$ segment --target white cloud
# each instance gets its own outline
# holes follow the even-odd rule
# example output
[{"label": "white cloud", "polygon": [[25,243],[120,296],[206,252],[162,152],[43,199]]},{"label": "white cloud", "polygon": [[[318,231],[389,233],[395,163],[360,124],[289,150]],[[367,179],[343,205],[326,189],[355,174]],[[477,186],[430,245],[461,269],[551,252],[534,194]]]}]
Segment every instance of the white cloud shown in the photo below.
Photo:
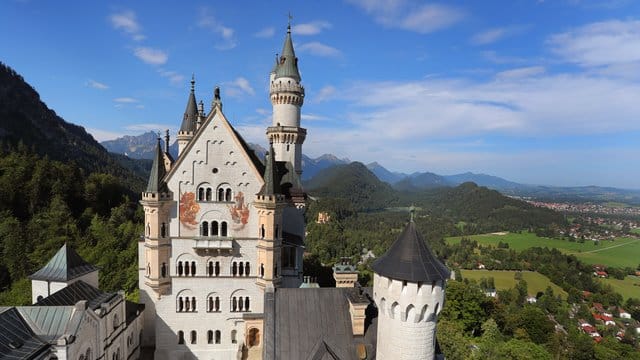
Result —
[{"label": "white cloud", "polygon": [[265,115],[270,115],[272,114],[272,110],[271,109],[259,108],[257,110],[256,108],[256,113],[258,113],[260,115],[267,116]]},{"label": "white cloud", "polygon": [[144,62],[148,64],[155,65],[161,65],[165,64],[168,60],[168,55],[165,51],[148,47],[139,47],[134,50],[134,55],[140,59]]},{"label": "white cloud", "polygon": [[502,80],[509,79],[509,80],[519,78],[524,78],[536,76],[542,74],[547,70],[542,66],[532,66],[530,67],[525,67],[508,70],[500,72],[496,75],[497,78]]},{"label": "white cloud", "polygon": [[126,135],[125,133],[99,129],[93,128],[86,128],[87,132],[89,132],[98,142],[102,142],[108,140],[112,140],[123,136]]},{"label": "white cloud", "polygon": [[504,37],[505,33],[505,28],[493,28],[495,29],[490,29],[476,34],[471,38],[471,42],[476,45],[484,45],[488,44],[493,43]]},{"label": "white cloud", "polygon": [[163,77],[169,79],[170,83],[173,85],[179,86],[184,85],[185,76],[174,71],[171,71],[162,69],[158,69],[158,73]]},{"label": "white cloud", "polygon": [[598,22],[589,24],[564,33],[557,34],[551,37],[548,42],[554,52],[564,60],[585,67],[599,67],[640,62],[640,20],[612,20],[610,21]]},{"label": "white cloud", "polygon": [[304,113],[301,115],[301,119],[307,121],[321,121],[328,120],[329,118],[325,116],[320,115],[316,114]]},{"label": "white cloud", "polygon": [[309,53],[313,55],[327,57],[339,57],[342,55],[341,51],[335,48],[325,44],[318,42],[310,42],[300,45],[297,49],[301,52],[305,52]]},{"label": "white cloud", "polygon": [[374,20],[386,27],[399,28],[420,33],[429,33],[449,27],[461,21],[466,15],[464,11],[456,7],[438,4],[422,4],[413,0],[346,0],[349,2],[361,8],[370,15],[373,16]]},{"label": "white cloud", "polygon": [[117,97],[119,98],[114,98],[113,101],[117,103],[126,104],[138,103],[139,101],[140,100],[130,97]]},{"label": "white cloud", "polygon": [[207,29],[217,34],[220,38],[218,42],[213,46],[219,50],[229,50],[237,46],[234,29],[226,26],[220,22],[214,17],[209,7],[200,7],[198,15],[197,26],[204,29]]},{"label": "white cloud", "polygon": [[103,83],[91,79],[87,81],[86,86],[88,86],[95,89],[104,90],[109,89],[109,86]]},{"label": "white cloud", "polygon": [[292,26],[292,33],[296,35],[315,35],[321,32],[326,29],[329,29],[333,26],[329,22],[320,20],[311,22],[298,24]]},{"label": "white cloud", "polygon": [[136,15],[133,11],[129,10],[125,10],[118,13],[111,14],[109,17],[110,22],[115,29],[124,31],[128,35],[134,40],[139,41],[144,39],[145,37],[141,32],[141,27],[137,21]]},{"label": "white cloud", "polygon": [[329,85],[321,88],[318,92],[313,99],[314,104],[315,103],[319,103],[325,101],[329,99],[335,94],[337,90],[334,86]]},{"label": "white cloud", "polygon": [[255,33],[254,36],[260,38],[270,38],[274,36],[275,32],[275,28],[273,27],[266,27]]},{"label": "white cloud", "polygon": [[168,129],[173,132],[178,129],[174,126],[176,125],[171,125],[155,123],[142,123],[138,124],[134,124],[125,126],[125,130],[132,132],[146,132],[151,131],[164,133],[164,129]]},{"label": "white cloud", "polygon": [[248,95],[252,97],[255,93],[255,91],[252,87],[247,79],[243,77],[239,77],[232,81],[224,83],[224,89],[225,93],[232,97],[240,97]]},{"label": "white cloud", "polygon": [[522,63],[526,61],[524,58],[513,56],[499,54],[494,51],[481,51],[481,56],[487,60],[493,63],[499,64],[518,63]]}]

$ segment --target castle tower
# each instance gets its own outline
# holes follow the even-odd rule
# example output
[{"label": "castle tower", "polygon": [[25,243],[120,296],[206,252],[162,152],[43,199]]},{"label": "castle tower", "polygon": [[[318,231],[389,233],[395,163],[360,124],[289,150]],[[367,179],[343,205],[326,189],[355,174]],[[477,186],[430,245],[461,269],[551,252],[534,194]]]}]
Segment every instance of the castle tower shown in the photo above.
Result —
[{"label": "castle tower", "polygon": [[273,116],[272,125],[267,130],[267,136],[275,151],[275,160],[291,163],[299,177],[302,172],[302,145],[306,136],[306,129],[300,127],[301,109],[304,99],[305,91],[301,83],[301,79],[298,67],[298,59],[295,55],[291,37],[291,26],[289,25],[281,54],[273,68],[270,77],[270,97],[273,108]]},{"label": "castle tower", "polygon": [[184,150],[193,137],[197,128],[198,119],[199,115],[198,108],[195,97],[195,80],[192,75],[191,84],[191,88],[187,104],[180,129],[179,129],[177,138],[178,142],[178,157],[182,154]]},{"label": "castle tower", "polygon": [[140,301],[146,305],[145,318],[145,328],[148,329],[145,334],[145,340],[150,341],[154,335],[155,303],[161,296],[169,292],[171,283],[169,270],[170,266],[171,246],[169,234],[169,224],[170,208],[173,202],[172,196],[163,180],[166,173],[161,146],[161,139],[158,138],[154,159],[147,187],[140,202],[143,207],[145,215],[145,224],[144,243],[140,244],[138,248],[139,267]]},{"label": "castle tower", "polygon": [[257,247],[258,251],[257,255],[258,277],[256,282],[262,289],[276,287],[281,283],[281,265],[279,259],[281,258],[283,209],[287,206],[285,196],[281,193],[279,185],[277,181],[275,159],[273,146],[271,146],[269,151],[266,155],[266,163],[264,175],[264,185],[260,192],[256,195],[256,199],[253,204],[258,213],[258,242]]},{"label": "castle tower", "polygon": [[386,253],[372,265],[374,272],[374,299],[379,310],[378,321],[376,358],[380,360],[397,359],[408,360],[435,359],[436,329],[437,317],[443,306],[445,298],[444,287],[451,273],[433,254],[415,227],[412,210],[411,220],[402,233]]}]

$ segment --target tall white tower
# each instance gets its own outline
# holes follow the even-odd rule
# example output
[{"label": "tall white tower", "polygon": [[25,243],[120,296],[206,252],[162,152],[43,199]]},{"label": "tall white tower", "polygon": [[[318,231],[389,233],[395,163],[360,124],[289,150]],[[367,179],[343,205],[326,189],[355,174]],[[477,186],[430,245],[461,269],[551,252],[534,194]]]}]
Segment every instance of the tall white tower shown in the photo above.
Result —
[{"label": "tall white tower", "polygon": [[304,88],[301,84],[301,79],[298,68],[298,59],[295,55],[291,37],[291,28],[289,24],[281,55],[277,59],[270,75],[270,97],[273,108],[273,115],[272,126],[267,128],[267,137],[274,148],[276,161],[290,162],[298,176],[302,173],[302,145],[306,136],[306,129],[300,127],[301,111],[305,93]]},{"label": "tall white tower", "polygon": [[446,279],[450,277],[450,272],[433,254],[415,227],[412,214],[411,220],[403,232],[387,252],[373,264],[374,276],[374,299],[378,308],[377,342],[376,359],[381,360],[399,359],[404,360],[435,359],[437,317],[443,307],[445,296],[444,290]]}]

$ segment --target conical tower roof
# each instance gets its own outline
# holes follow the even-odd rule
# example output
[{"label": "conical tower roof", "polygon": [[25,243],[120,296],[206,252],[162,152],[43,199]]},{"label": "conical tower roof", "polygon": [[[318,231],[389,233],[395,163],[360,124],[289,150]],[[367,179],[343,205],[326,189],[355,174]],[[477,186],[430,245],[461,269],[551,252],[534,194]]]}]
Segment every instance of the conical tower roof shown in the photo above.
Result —
[{"label": "conical tower roof", "polygon": [[150,175],[147,186],[146,192],[159,192],[163,191],[165,187],[162,181],[166,173],[164,163],[161,147],[161,140],[158,136],[157,143],[155,153]]},{"label": "conical tower roof", "polygon": [[263,177],[264,181],[264,185],[259,195],[274,195],[280,193],[280,188],[279,184],[277,180],[277,176],[276,172],[277,170],[275,162],[275,155],[273,145],[271,145],[268,153],[267,151],[265,162],[265,169]]},{"label": "conical tower roof", "polygon": [[191,88],[187,104],[180,129],[180,131],[189,132],[195,132],[196,128],[196,124],[198,113],[198,109],[196,100],[195,95],[195,80],[192,75]]},{"label": "conical tower roof", "polygon": [[98,271],[98,268],[82,259],[79,254],[65,243],[59,250],[50,260],[47,264],[35,273],[30,276],[30,279],[35,280],[53,281],[60,282],[65,282],[94,271]]},{"label": "conical tower roof", "polygon": [[386,253],[373,263],[372,268],[377,274],[393,279],[412,282],[423,282],[427,283],[445,280],[450,277],[450,271],[444,264],[437,259],[425,242],[423,238],[417,231],[414,223],[412,219],[398,238]]},{"label": "conical tower roof", "polygon": [[298,68],[297,63],[297,59],[295,54],[291,37],[291,29],[290,25],[289,25],[279,62],[275,70],[276,78],[283,77],[288,77],[293,78],[298,81],[301,79]]}]

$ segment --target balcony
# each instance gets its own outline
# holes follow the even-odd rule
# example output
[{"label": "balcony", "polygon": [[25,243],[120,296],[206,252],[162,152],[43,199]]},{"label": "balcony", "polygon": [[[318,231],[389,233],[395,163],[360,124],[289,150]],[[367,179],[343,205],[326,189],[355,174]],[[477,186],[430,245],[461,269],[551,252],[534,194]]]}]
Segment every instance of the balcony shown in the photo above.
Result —
[{"label": "balcony", "polygon": [[233,249],[234,237],[218,236],[202,236],[194,238],[195,243],[193,247],[196,250],[204,251],[208,253],[213,252],[224,253],[231,252]]}]

